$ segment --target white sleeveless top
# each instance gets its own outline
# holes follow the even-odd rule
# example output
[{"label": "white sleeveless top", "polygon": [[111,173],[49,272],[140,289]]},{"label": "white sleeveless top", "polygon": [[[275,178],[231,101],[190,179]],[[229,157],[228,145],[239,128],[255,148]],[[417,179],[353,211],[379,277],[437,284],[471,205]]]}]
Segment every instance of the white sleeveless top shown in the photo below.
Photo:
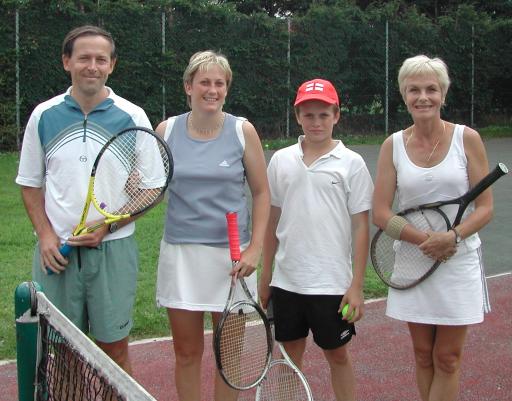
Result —
[{"label": "white sleeveless top", "polygon": [[[448,200],[456,198],[467,192],[470,188],[467,170],[467,159],[464,151],[463,138],[464,125],[455,125],[450,147],[444,159],[435,166],[427,168],[418,166],[412,162],[407,154],[403,137],[403,130],[393,134],[393,161],[397,174],[397,190],[398,210],[402,210],[431,202]],[[479,236],[476,232],[459,244],[459,252],[477,249],[481,243]],[[441,208],[449,218],[450,222],[454,221],[459,205],[448,205]],[[462,220],[475,209],[472,202],[464,213]],[[446,225],[438,228],[446,230]]]},{"label": "white sleeveless top", "polygon": [[[446,262],[441,264],[429,278],[411,289],[403,290],[389,289],[387,304],[386,315],[402,321],[437,325],[464,325],[482,322],[484,313],[490,310],[480,248],[480,239],[477,233],[461,242],[455,255]],[[397,194],[399,210],[429,202],[456,198],[469,190],[469,181],[467,173],[467,159],[464,152],[463,139],[464,126],[456,125],[448,152],[444,159],[435,166],[428,168],[419,167],[410,160],[406,152],[402,130],[393,134],[393,161],[397,174]],[[443,209],[452,222],[458,207],[449,206]],[[474,206],[470,205],[465,215],[473,210]]]}]

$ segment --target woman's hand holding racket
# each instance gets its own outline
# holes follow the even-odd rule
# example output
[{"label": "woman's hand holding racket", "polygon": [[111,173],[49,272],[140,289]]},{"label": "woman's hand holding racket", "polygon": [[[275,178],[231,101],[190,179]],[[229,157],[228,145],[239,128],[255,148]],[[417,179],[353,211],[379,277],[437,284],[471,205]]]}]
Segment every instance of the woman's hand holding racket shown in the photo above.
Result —
[{"label": "woman's hand holding racket", "polygon": [[[264,312],[254,299],[243,278],[238,273],[236,266],[241,258],[237,218],[237,213],[226,213],[228,236],[232,264],[236,272],[231,278],[231,284],[227,301],[221,318],[215,330],[214,337],[214,348],[217,367],[222,378],[231,389],[246,390],[256,386],[263,378],[269,366],[272,349],[272,337],[268,320]],[[241,294],[237,295],[238,286],[242,289]]]},{"label": "woman's hand holding racket", "polygon": [[253,246],[249,245],[245,250],[240,252],[240,261],[234,265],[230,274],[232,275],[236,274],[240,277],[247,277],[254,273],[257,267],[259,261],[260,255],[260,251]]},{"label": "woman's hand holding racket", "polygon": [[427,256],[434,260],[445,261],[447,260],[456,253],[457,249],[456,243],[454,239],[454,234],[452,231],[442,232],[435,232],[430,230],[427,232],[428,238],[424,242],[419,245],[419,249]]}]

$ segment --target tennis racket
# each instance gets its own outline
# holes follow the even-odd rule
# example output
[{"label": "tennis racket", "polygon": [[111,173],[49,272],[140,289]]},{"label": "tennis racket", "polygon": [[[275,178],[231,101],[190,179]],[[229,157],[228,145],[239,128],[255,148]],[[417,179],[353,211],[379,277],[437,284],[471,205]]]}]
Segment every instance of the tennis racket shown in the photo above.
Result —
[{"label": "tennis racket", "polygon": [[[78,225],[72,233],[76,236],[92,232],[106,225],[139,215],[154,206],[162,199],[173,173],[174,166],[171,152],[166,143],[158,134],[145,127],[131,127],[120,131],[109,139],[100,150],[94,162],[89,180],[88,189],[83,211]],[[62,256],[68,256],[73,248],[65,243],[60,249]],[[96,223],[88,226],[87,221],[88,217],[94,220],[103,219]],[[91,203],[97,212],[89,214]]]},{"label": "tennis racket", "polygon": [[[442,262],[424,255],[417,245],[405,241],[395,240],[382,230],[378,230],[371,241],[370,254],[374,269],[383,282],[390,287],[401,290],[411,288],[428,278],[439,266]],[[497,180],[509,172],[504,163],[498,163],[495,169],[486,176],[464,195],[452,200],[434,202],[425,204],[399,212],[397,215],[403,217],[411,224],[422,231],[432,230],[436,231],[449,230],[459,224],[468,205]],[[456,205],[458,209],[453,224],[441,208],[447,205]]]},{"label": "tennis racket", "polygon": [[[313,396],[309,385],[304,375],[287,354],[282,344],[276,341],[281,357],[271,361],[269,369],[264,378],[258,386],[256,393],[256,401],[313,401]],[[274,321],[272,300],[270,300],[267,307],[267,317],[271,324],[273,333]]]},{"label": "tennis racket", "polygon": [[[263,378],[268,368],[270,362],[272,349],[272,338],[269,322],[264,312],[251,295],[243,278],[234,274],[232,278],[227,302],[214,335],[214,349],[217,367],[223,380],[232,388],[239,390],[247,390],[256,386]],[[233,266],[240,262],[240,248],[237,217],[236,213],[226,213],[229,244]],[[241,299],[235,296],[237,292],[238,282],[243,291]]]}]

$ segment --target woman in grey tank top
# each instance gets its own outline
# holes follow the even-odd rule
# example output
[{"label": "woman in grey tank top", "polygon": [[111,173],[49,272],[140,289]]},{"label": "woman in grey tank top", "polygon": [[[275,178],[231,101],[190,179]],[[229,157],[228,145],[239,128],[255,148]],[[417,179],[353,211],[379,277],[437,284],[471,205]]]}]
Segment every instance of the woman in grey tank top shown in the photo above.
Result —
[{"label": "woman in grey tank top", "polygon": [[[223,107],[232,79],[232,74],[228,61],[223,55],[210,51],[201,51],[192,56],[183,76],[184,88],[191,111],[164,121],[155,129],[168,141],[175,160],[174,176],[170,185],[164,235],[161,243],[157,283],[157,304],[167,308],[176,358],[175,379],[179,399],[199,401],[206,398],[201,393],[201,361],[204,345],[204,313],[210,311],[214,325],[218,324],[227,297],[233,271],[244,277],[256,296],[256,268],[259,262],[270,206],[270,196],[266,173],[266,164],[261,144],[254,126],[246,120],[224,112]],[[229,211],[236,211],[239,216],[239,230],[244,249],[239,263],[231,269],[228,245],[225,215]],[[216,372],[215,389],[215,401],[237,400],[238,393],[227,386]],[[252,196],[252,212],[249,213],[245,192],[247,182]],[[248,223],[252,214],[252,226]]]}]

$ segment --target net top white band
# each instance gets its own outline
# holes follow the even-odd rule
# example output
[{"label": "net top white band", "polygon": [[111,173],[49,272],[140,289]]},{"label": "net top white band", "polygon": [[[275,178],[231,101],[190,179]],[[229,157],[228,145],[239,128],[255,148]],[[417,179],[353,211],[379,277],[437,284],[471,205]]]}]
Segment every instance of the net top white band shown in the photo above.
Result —
[{"label": "net top white band", "polygon": [[44,314],[51,325],[63,335],[73,349],[80,353],[84,360],[96,369],[100,375],[104,377],[115,388],[118,393],[128,401],[157,401],[146,390],[125,372],[97,346],[49,301],[43,292],[37,292],[37,314]]}]

